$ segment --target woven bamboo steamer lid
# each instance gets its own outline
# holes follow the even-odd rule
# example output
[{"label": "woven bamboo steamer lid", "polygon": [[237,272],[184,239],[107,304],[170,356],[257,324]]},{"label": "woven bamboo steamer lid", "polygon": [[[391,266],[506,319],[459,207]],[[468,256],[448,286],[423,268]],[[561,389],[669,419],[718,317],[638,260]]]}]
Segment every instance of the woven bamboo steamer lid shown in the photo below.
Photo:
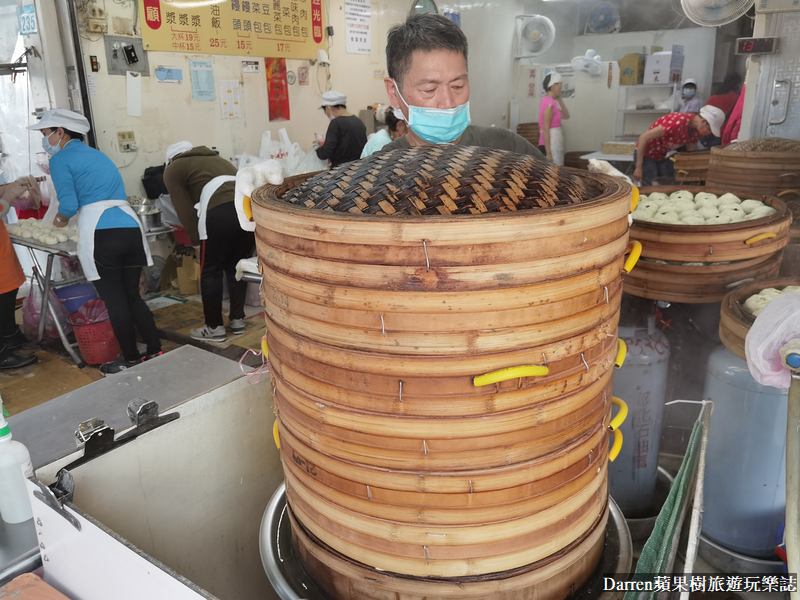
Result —
[{"label": "woven bamboo steamer lid", "polygon": [[745,348],[745,338],[756,318],[743,307],[744,302],[751,296],[767,288],[774,288],[780,290],[788,286],[800,286],[800,279],[794,278],[783,278],[756,281],[743,284],[730,291],[722,301],[719,332],[722,343],[732,352],[746,361]]},{"label": "woven bamboo steamer lid", "polygon": [[523,569],[502,572],[493,577],[469,578],[447,580],[406,578],[367,567],[352,560],[326,546],[303,528],[290,509],[288,513],[300,558],[311,576],[336,597],[382,598],[389,594],[400,600],[422,600],[426,598],[451,598],[455,600],[520,600],[524,597],[529,600],[560,600],[565,597],[590,575],[602,552],[605,526],[608,516],[608,507],[589,532],[557,555],[547,558]]}]

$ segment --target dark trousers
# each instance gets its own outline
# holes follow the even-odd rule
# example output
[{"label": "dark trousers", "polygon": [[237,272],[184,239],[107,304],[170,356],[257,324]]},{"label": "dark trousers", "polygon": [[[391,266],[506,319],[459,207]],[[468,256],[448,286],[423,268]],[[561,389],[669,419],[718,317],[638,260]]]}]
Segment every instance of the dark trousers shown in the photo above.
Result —
[{"label": "dark trousers", "polygon": [[161,350],[161,344],[152,313],[140,295],[139,284],[142,268],[146,263],[146,257],[142,243],[140,230],[135,228],[96,229],[94,257],[100,279],[93,282],[98,294],[106,305],[113,330],[120,345],[124,358],[130,362],[137,362],[140,357],[136,343],[136,334],[137,330],[146,344],[148,354],[155,354]]},{"label": "dark trousers", "polygon": [[[653,186],[653,180],[659,177],[674,178],[674,163],[669,159],[657,161],[646,156],[643,159],[643,177],[642,186]],[[632,165],[635,167],[637,158],[637,151],[635,151]]]},{"label": "dark trousers", "polygon": [[251,257],[255,246],[254,232],[243,231],[240,227],[233,202],[227,202],[208,211],[206,220],[207,240],[202,242],[201,270],[201,294],[206,325],[213,328],[223,325],[222,311],[223,289],[223,277],[227,277],[230,307],[229,319],[243,319],[247,287],[247,282],[235,280],[235,268],[239,260]]},{"label": "dark trousers", "polygon": [[16,334],[17,326],[15,319],[15,307],[18,288],[5,293],[0,294],[0,346],[2,343],[2,338]]},{"label": "dark trousers", "polygon": [[0,357],[4,356],[6,349],[3,338],[15,334],[17,330],[17,325],[15,319],[15,311],[16,299],[18,288],[5,293],[0,294]]}]

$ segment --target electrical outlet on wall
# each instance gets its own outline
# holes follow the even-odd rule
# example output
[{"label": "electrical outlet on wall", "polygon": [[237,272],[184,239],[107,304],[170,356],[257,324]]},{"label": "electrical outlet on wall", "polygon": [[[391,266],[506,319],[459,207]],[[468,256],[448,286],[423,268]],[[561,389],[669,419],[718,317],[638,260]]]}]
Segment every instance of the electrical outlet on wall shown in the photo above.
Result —
[{"label": "electrical outlet on wall", "polygon": [[105,19],[97,19],[89,18],[86,23],[87,32],[105,33],[108,31],[108,27],[107,23]]},{"label": "electrical outlet on wall", "polygon": [[138,147],[135,140],[135,136],[133,131],[119,131],[117,135],[118,135],[118,143],[120,152],[134,152],[138,150]]}]

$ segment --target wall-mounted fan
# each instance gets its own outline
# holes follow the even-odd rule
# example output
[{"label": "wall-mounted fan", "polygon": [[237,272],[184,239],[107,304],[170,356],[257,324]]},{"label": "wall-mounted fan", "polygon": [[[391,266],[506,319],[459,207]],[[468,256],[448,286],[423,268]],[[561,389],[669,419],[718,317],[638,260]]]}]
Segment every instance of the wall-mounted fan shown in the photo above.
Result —
[{"label": "wall-mounted fan", "polygon": [[601,58],[594,49],[590,49],[582,56],[574,57],[571,62],[572,67],[577,71],[583,71],[588,73],[592,76],[598,76],[602,74],[602,67]]},{"label": "wall-mounted fan", "polygon": [[590,10],[586,24],[586,28],[593,33],[600,34],[614,33],[620,31],[621,27],[620,15],[619,11],[615,5],[607,1],[603,1],[593,6]]},{"label": "wall-mounted fan", "polygon": [[515,58],[525,58],[537,56],[548,50],[553,44],[555,37],[555,26],[549,18],[541,15],[519,15],[515,19],[516,45]]},{"label": "wall-mounted fan", "polygon": [[754,4],[756,0],[681,0],[681,5],[686,16],[693,22],[702,26],[713,27],[721,26],[734,21],[745,15]]}]

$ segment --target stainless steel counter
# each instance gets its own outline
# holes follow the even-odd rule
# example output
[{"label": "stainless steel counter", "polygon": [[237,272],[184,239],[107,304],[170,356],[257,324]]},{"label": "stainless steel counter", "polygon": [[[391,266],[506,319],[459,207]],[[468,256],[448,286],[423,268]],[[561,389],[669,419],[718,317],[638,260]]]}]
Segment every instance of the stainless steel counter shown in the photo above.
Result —
[{"label": "stainless steel counter", "polygon": [[[188,400],[229,383],[242,375],[239,365],[235,362],[192,346],[183,346],[152,360],[59,397],[9,418],[9,423],[15,439],[24,443],[30,452],[35,470],[77,451],[75,431],[80,423],[95,417],[101,418],[118,432],[132,425],[125,412],[128,402],[136,397],[157,401],[161,413]],[[36,532],[33,520],[11,526],[0,520],[0,586],[23,573],[33,571],[41,565]]]}]

